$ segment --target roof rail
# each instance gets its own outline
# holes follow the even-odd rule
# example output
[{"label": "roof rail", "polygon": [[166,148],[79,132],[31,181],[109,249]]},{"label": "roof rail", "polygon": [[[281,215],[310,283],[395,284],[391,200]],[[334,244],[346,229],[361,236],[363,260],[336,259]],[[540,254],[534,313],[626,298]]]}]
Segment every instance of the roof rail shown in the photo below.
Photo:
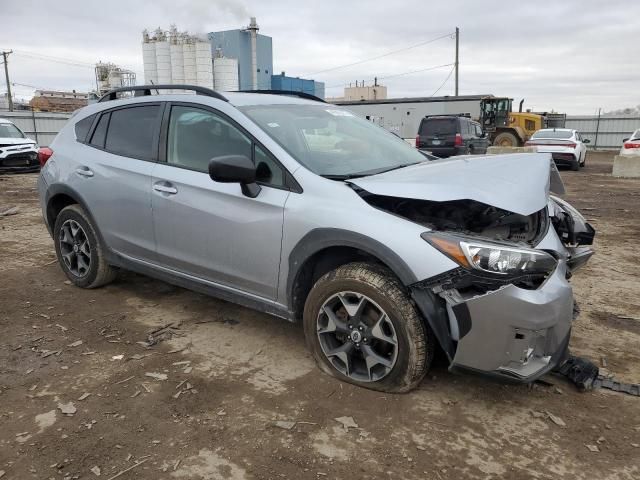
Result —
[{"label": "roof rail", "polygon": [[281,90],[242,90],[238,93],[252,93],[265,94],[282,95],[295,96],[297,97],[324,103],[328,103],[326,101],[316,96],[307,93],[295,91]]},{"label": "roof rail", "polygon": [[196,92],[196,94],[203,95],[219,99],[228,102],[228,99],[219,93],[209,88],[194,85],[178,84],[174,85],[170,84],[152,85],[140,85],[125,87],[120,87],[109,91],[99,98],[98,102],[113,100],[117,100],[117,93],[122,92],[135,92],[134,96],[151,96],[151,90],[156,90],[156,94],[158,90],[190,90]]},{"label": "roof rail", "polygon": [[471,114],[469,113],[444,113],[442,114],[438,114],[426,115],[422,118],[441,117],[458,117],[471,118]]}]

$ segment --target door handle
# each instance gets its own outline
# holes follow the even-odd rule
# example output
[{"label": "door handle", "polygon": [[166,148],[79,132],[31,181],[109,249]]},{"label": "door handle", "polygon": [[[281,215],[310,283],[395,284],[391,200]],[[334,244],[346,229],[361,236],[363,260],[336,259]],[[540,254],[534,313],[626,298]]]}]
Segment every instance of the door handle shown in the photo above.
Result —
[{"label": "door handle", "polygon": [[87,167],[81,167],[76,169],[76,173],[83,176],[88,177],[92,177],[94,176],[94,172]]},{"label": "door handle", "polygon": [[178,190],[175,187],[158,183],[153,185],[153,189],[159,192],[170,194],[177,194]]}]

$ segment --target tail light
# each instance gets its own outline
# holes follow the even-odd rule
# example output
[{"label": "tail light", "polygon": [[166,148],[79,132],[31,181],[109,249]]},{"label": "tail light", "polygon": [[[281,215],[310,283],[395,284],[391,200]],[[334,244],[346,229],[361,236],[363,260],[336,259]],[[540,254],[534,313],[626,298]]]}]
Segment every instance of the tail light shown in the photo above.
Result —
[{"label": "tail light", "polygon": [[420,146],[420,137],[418,134],[416,137],[415,144],[416,148],[419,148]]},{"label": "tail light", "polygon": [[567,146],[565,147],[572,148],[576,148],[576,144],[574,143],[569,143],[565,145]]},{"label": "tail light", "polygon": [[462,137],[460,133],[456,133],[454,146],[461,146],[463,145],[463,141]]},{"label": "tail light", "polygon": [[631,149],[640,148],[640,143],[624,143],[624,148],[627,149]]},{"label": "tail light", "polygon": [[40,147],[38,151],[38,159],[41,167],[43,167],[51,156],[53,155],[53,151],[50,148],[46,147]]}]

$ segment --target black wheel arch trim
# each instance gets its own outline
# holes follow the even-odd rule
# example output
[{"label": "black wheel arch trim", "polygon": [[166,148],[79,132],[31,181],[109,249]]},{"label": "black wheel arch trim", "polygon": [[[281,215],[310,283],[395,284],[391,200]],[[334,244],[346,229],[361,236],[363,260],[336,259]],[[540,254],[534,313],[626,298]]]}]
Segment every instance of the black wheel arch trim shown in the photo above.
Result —
[{"label": "black wheel arch trim", "polygon": [[377,258],[393,271],[393,272],[405,286],[412,284],[418,280],[407,264],[392,250],[381,242],[359,233],[341,229],[331,228],[319,228],[312,230],[305,235],[292,250],[289,256],[289,264],[287,280],[287,287],[288,301],[291,302],[295,280],[301,268],[308,259],[315,254],[327,248],[334,247],[349,247],[358,249]]},{"label": "black wheel arch trim", "polygon": [[47,187],[45,195],[45,203],[46,209],[44,217],[47,228],[52,237],[55,224],[50,224],[49,213],[50,203],[52,199],[58,195],[65,195],[71,198],[82,207],[91,222],[91,225],[99,239],[100,243],[105,246],[105,250],[110,257],[112,253],[106,244],[98,226],[86,202],[80,194],[75,190],[64,184],[52,184]]}]

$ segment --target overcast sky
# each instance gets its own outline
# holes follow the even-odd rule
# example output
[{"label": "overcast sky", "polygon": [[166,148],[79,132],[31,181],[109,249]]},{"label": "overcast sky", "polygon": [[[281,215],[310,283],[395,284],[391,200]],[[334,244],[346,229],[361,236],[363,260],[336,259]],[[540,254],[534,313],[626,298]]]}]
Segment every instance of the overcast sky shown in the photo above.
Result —
[{"label": "overcast sky", "polygon": [[[179,29],[197,33],[238,28],[248,24],[249,16],[256,16],[261,33],[273,37],[274,71],[325,81],[328,96],[342,95],[341,84],[380,77],[390,97],[434,95],[453,95],[454,81],[450,66],[399,76],[395,75],[453,63],[455,43],[452,36],[376,60],[323,73],[318,72],[414,45],[452,32],[460,26],[460,94],[491,94],[525,99],[526,108],[590,115],[600,107],[607,111],[640,105],[640,61],[637,56],[640,39],[640,2],[633,0],[578,0],[519,2],[484,1],[468,0],[427,1],[423,0],[366,1],[324,0],[309,2],[286,0],[135,0],[88,1],[0,0],[0,48],[16,51],[10,58],[11,81],[40,88],[89,90],[95,87],[91,65],[99,60],[113,62],[137,71],[139,84],[143,79],[141,44],[141,31],[175,23]],[[16,95],[31,97],[34,88],[15,85]],[[73,64],[33,58],[32,54],[71,60]],[[0,91],[6,91],[3,74],[0,78]]]}]

